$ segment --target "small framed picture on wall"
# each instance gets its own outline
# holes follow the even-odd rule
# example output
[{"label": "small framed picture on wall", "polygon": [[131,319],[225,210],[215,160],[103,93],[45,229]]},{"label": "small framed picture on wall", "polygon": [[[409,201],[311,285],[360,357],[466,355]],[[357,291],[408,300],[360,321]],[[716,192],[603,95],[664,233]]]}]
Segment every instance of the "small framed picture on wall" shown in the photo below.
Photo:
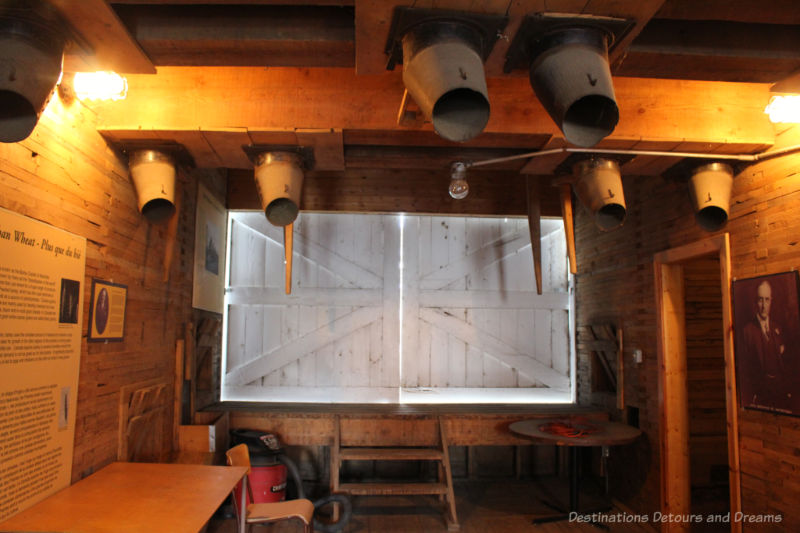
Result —
[{"label": "small framed picture on wall", "polygon": [[223,310],[227,222],[227,210],[201,183],[198,187],[195,238],[195,248],[193,294],[192,307],[222,314]]},{"label": "small framed picture on wall", "polygon": [[89,315],[88,341],[92,342],[111,341],[122,341],[124,337],[125,316],[127,293],[127,286],[97,279],[93,279],[91,289],[91,304]]},{"label": "small framed picture on wall", "polygon": [[746,408],[800,416],[800,320],[800,308],[798,273],[793,271],[733,281],[736,372],[740,406]]}]

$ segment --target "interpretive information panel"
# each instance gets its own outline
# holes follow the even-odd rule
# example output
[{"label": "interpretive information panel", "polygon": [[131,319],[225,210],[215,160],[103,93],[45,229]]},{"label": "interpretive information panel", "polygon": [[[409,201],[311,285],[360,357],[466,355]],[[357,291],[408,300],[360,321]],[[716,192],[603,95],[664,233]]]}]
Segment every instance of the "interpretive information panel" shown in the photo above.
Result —
[{"label": "interpretive information panel", "polygon": [[70,483],[81,341],[86,239],[0,208],[0,521],[26,508]]}]

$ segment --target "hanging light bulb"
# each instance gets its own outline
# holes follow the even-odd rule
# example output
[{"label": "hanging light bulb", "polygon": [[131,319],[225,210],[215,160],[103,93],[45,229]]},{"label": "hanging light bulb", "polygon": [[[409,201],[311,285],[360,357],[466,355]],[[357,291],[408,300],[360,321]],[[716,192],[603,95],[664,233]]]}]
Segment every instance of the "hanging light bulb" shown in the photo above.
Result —
[{"label": "hanging light bulb", "polygon": [[451,166],[451,179],[448,190],[451,197],[459,200],[465,198],[469,192],[469,186],[466,180],[466,165],[462,162],[454,162]]}]

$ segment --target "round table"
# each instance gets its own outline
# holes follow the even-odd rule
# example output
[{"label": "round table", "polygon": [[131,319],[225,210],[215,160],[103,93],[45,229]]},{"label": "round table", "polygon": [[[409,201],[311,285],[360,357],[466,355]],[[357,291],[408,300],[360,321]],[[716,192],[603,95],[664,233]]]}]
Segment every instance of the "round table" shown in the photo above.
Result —
[{"label": "round table", "polygon": [[623,423],[590,419],[575,416],[546,419],[533,419],[517,421],[509,425],[509,430],[517,435],[542,444],[550,444],[569,447],[568,463],[569,473],[569,507],[566,512],[550,517],[533,520],[537,523],[567,519],[572,512],[579,512],[578,493],[578,450],[582,447],[600,446],[604,447],[628,444],[636,440],[641,434],[641,430]]}]

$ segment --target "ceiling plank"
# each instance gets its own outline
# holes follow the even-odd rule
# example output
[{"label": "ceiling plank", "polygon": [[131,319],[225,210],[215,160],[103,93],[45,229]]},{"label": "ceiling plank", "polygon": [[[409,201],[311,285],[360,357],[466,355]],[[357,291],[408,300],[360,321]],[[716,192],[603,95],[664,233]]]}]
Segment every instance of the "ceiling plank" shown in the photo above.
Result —
[{"label": "ceiling plank", "polygon": [[643,0],[639,1],[619,0],[589,0],[582,13],[586,14],[606,16],[634,20],[635,24],[620,41],[614,44],[609,56],[609,64],[614,65],[623,57],[628,46],[634,41],[665,2],[665,0]]},{"label": "ceiling plank", "polygon": [[201,133],[218,157],[222,167],[232,168],[249,169],[253,169],[253,164],[249,159],[242,147],[250,145],[250,138],[245,128],[228,128],[224,129],[216,129],[212,130],[202,129]]},{"label": "ceiling plank", "polygon": [[655,17],[659,18],[689,20],[722,20],[757,23],[800,24],[800,11],[795,0],[771,0],[767,3],[761,1],[747,0],[704,0],[700,3],[696,0],[671,0],[665,2]]},{"label": "ceiling plank", "polygon": [[340,171],[345,169],[345,163],[343,137],[341,129],[329,129],[297,129],[296,134],[299,146],[308,146],[313,148],[315,161],[314,168],[320,170]]},{"label": "ceiling plank", "polygon": [[796,26],[781,24],[762,24],[726,21],[696,21],[657,19],[651,22],[628,49],[624,61],[615,67],[614,74],[681,79],[693,79],[773,83],[786,77],[800,68],[800,34]]},{"label": "ceiling plank", "polygon": [[72,48],[65,56],[64,70],[68,72],[90,68],[96,70],[110,70],[120,73],[155,74],[155,68],[147,56],[130,35],[110,6],[104,0],[47,0],[54,6],[59,9],[66,19],[92,49],[88,54],[80,46]]},{"label": "ceiling plank", "polygon": [[[356,76],[351,69],[233,68],[196,68],[162,67],[155,76],[128,76],[129,92],[126,100],[91,104],[98,114],[100,129],[195,129],[211,130],[245,126],[248,130],[293,128],[397,131],[395,102],[402,96],[402,84],[396,72],[378,76]],[[762,110],[770,98],[769,86],[756,84],[617,78],[613,81],[620,111],[620,122],[608,139],[743,143],[773,143],[775,130]],[[555,125],[533,94],[525,79],[489,79],[489,93],[493,115],[484,131],[490,134],[561,135]]]}]

